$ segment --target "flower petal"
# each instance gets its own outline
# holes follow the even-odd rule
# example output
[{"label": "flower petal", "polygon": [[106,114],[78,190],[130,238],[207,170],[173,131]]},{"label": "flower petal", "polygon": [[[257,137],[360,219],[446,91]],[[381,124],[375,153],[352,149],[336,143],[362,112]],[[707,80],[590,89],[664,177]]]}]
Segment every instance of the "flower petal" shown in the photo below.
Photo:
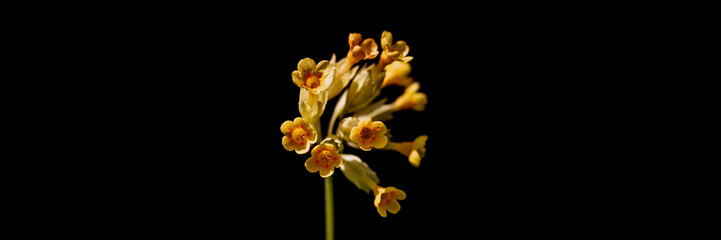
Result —
[{"label": "flower petal", "polygon": [[296,70],[291,73],[293,82],[296,86],[301,87],[303,86],[303,77],[300,71]]},{"label": "flower petal", "polygon": [[409,155],[408,158],[411,165],[417,168],[419,167],[421,159],[421,157],[418,151],[417,150],[413,150]]},{"label": "flower petal", "polygon": [[[391,46],[391,51],[397,51],[401,53],[400,56],[402,57],[406,56],[409,52],[409,46],[404,41],[400,40]],[[399,58],[398,60],[400,60]]]},{"label": "flower petal", "polygon": [[359,142],[359,133],[361,129],[361,128],[360,124],[351,129],[350,136],[350,140],[353,142]]},{"label": "flower petal", "polygon": [[383,135],[381,135],[376,137],[376,140],[371,143],[371,146],[376,148],[379,149],[384,148],[388,142],[388,140],[387,136]]},{"label": "flower petal", "polygon": [[282,140],[282,144],[284,148],[288,151],[290,151],[294,150],[294,143],[293,145],[290,141],[290,138],[286,136],[283,136]]},{"label": "flower petal", "polygon": [[324,60],[320,62],[319,62],[315,68],[314,71],[317,72],[321,72],[325,71],[328,67],[332,66],[329,61],[325,60]]},{"label": "flower petal", "polygon": [[387,128],[386,127],[382,122],[378,121],[375,121],[371,123],[370,126],[374,131],[375,129],[376,134],[384,134],[387,132]]},{"label": "flower petal", "polygon": [[335,155],[336,153],[336,158],[332,165],[333,168],[337,168],[340,167],[343,161],[342,155],[341,157],[337,152],[336,150]]},{"label": "flower petal", "polygon": [[359,148],[364,151],[368,151],[372,150],[372,146],[371,142],[367,141],[361,140],[362,141],[357,143]]},{"label": "flower petal", "polygon": [[310,132],[308,137],[307,140],[310,144],[313,144],[317,142],[318,136],[317,132],[311,125],[310,130]]},{"label": "flower petal", "polygon": [[388,49],[390,45],[391,45],[393,40],[392,35],[391,33],[387,31],[383,31],[381,38],[381,46],[384,50]]},{"label": "flower petal", "polygon": [[384,188],[380,187],[379,186],[378,191],[375,196],[374,202],[374,206],[379,207],[382,200],[382,196]]},{"label": "flower petal", "polygon": [[378,56],[378,46],[375,41],[374,39],[370,38],[364,40],[361,44],[361,46],[366,55],[364,59],[372,59]]},{"label": "flower petal", "polygon": [[296,125],[294,122],[290,121],[285,121],[281,126],[280,130],[284,135],[288,135],[290,134],[292,130]]},{"label": "flower petal", "polygon": [[308,152],[310,148],[310,144],[307,140],[305,144],[306,145],[298,146],[300,145],[296,145],[296,150],[295,150],[297,154],[304,154]]},{"label": "flower petal", "polygon": [[306,160],[305,165],[306,169],[310,172],[313,173],[318,171],[321,169],[319,165],[315,163],[316,158],[315,155]]},{"label": "flower petal", "polygon": [[[388,187],[391,188],[394,193],[394,199],[400,200],[404,200],[406,197],[406,193],[403,191],[399,189],[397,189],[393,187]],[[390,189],[389,190],[390,192]]]},{"label": "flower petal", "polygon": [[362,35],[359,33],[351,33],[349,34],[348,43],[350,47],[354,46],[359,45],[360,41],[361,43]]},{"label": "flower petal", "polygon": [[298,62],[297,68],[300,72],[302,77],[312,72],[316,69],[316,65],[315,61],[310,58],[304,58]]},{"label": "flower petal", "polygon": [[428,136],[426,135],[422,135],[418,137],[413,141],[413,148],[415,149],[419,149],[424,147],[426,143],[427,139],[428,141]]},{"label": "flower petal", "polygon": [[378,212],[381,216],[385,218],[386,217],[387,217],[386,209],[383,207],[376,207]]},{"label": "flower petal", "polygon": [[332,167],[327,168],[323,167],[321,167],[320,170],[320,176],[324,178],[326,178],[330,176],[334,173],[334,168]]},{"label": "flower petal", "polygon": [[390,212],[394,214],[398,213],[401,207],[397,200],[393,199],[388,203],[383,206]]}]

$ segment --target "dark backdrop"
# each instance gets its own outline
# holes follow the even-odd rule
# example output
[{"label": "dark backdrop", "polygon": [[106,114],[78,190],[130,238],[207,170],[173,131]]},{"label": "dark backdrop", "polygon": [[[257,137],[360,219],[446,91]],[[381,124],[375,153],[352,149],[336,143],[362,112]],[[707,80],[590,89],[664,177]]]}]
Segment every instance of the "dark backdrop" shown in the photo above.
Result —
[{"label": "dark backdrop", "polygon": [[[340,60],[348,50],[347,35],[356,31],[379,42],[384,29],[410,45],[412,75],[429,99],[425,112],[399,112],[387,124],[397,141],[410,141],[420,134],[428,135],[427,153],[419,169],[412,167],[404,156],[392,151],[363,152],[348,148],[348,152],[358,155],[376,171],[382,186],[397,186],[408,194],[399,213],[380,218],[373,205],[373,196],[359,190],[338,171],[334,174],[337,239],[446,236],[544,234],[548,236],[566,235],[569,229],[583,229],[592,225],[586,216],[597,210],[579,202],[598,197],[580,190],[594,187],[570,179],[590,172],[588,165],[575,162],[580,144],[573,142],[575,131],[557,131],[559,124],[575,129],[574,121],[588,116],[565,115],[576,109],[559,96],[567,73],[556,69],[567,63],[566,52],[554,51],[558,38],[550,27],[499,16],[438,21],[425,15],[414,15],[417,20],[362,24],[320,21],[305,22],[301,17],[271,23],[257,18],[207,14],[180,18],[154,19],[113,37],[110,54],[119,57],[110,77],[117,97],[107,108],[112,113],[108,118],[114,120],[111,163],[96,177],[109,180],[96,187],[101,200],[94,217],[101,219],[115,219],[119,224],[99,224],[121,234],[149,230],[158,235],[200,236],[217,235],[236,237],[261,236],[276,238],[291,236],[303,239],[321,239],[324,235],[323,179],[306,171],[303,164],[310,154],[300,155],[282,149],[280,124],[297,116],[298,89],[289,77],[300,59],[309,57],[317,61],[329,59],[334,52]],[[396,97],[403,90],[390,88],[386,96]],[[324,120],[331,114],[335,100],[330,101]]]}]

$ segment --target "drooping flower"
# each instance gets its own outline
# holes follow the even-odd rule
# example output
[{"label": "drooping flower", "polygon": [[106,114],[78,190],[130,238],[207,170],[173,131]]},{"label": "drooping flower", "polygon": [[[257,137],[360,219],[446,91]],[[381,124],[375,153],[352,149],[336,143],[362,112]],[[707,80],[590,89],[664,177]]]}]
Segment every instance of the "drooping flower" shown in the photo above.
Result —
[{"label": "drooping flower", "polygon": [[416,111],[423,111],[427,102],[427,97],[425,93],[419,93],[418,91],[420,87],[420,83],[414,82],[407,87],[402,95],[397,98],[392,104],[394,111],[405,110],[412,109]]},{"label": "drooping flower", "polygon": [[286,121],[282,124],[280,129],[284,136],[282,139],[282,143],[285,149],[289,151],[295,150],[297,154],[304,154],[310,149],[310,145],[315,143],[317,140],[317,133],[310,123],[302,118],[298,117],[291,121]]},{"label": "drooping flower", "polygon": [[392,187],[387,187],[385,188],[381,187],[377,187],[373,189],[375,196],[374,204],[377,209],[378,213],[383,217],[387,217],[387,211],[395,214],[400,211],[400,205],[397,200],[404,200],[406,197],[406,193],[399,189]]},{"label": "drooping flower", "polygon": [[381,87],[385,87],[391,85],[396,85],[400,86],[405,87],[413,83],[413,78],[408,76],[411,70],[410,64],[400,61],[395,61],[385,66],[386,73]]},{"label": "drooping flower", "polygon": [[364,119],[366,120],[361,120],[359,124],[351,129],[350,136],[350,140],[358,145],[359,148],[365,151],[370,151],[371,147],[380,148],[385,147],[388,142],[388,137],[384,134],[388,131],[386,127],[381,121],[374,121],[370,118]]},{"label": "drooping flower", "polygon": [[411,56],[407,56],[409,52],[409,46],[403,41],[398,41],[393,44],[393,38],[391,33],[387,31],[383,31],[381,38],[381,46],[383,50],[378,64],[382,67],[394,61],[408,62],[414,58]]},{"label": "drooping flower", "polygon": [[313,173],[319,171],[321,177],[326,178],[330,176],[334,173],[334,169],[340,167],[343,161],[343,159],[338,152],[336,147],[333,144],[327,143],[316,145],[311,152],[311,157],[306,160],[305,166],[309,172]]},{"label": "drooping flower", "polygon": [[421,135],[411,142],[389,142],[387,148],[397,151],[402,154],[408,157],[409,162],[415,167],[419,167],[421,160],[425,155],[426,151],[425,144],[428,138],[429,137],[425,135]]}]

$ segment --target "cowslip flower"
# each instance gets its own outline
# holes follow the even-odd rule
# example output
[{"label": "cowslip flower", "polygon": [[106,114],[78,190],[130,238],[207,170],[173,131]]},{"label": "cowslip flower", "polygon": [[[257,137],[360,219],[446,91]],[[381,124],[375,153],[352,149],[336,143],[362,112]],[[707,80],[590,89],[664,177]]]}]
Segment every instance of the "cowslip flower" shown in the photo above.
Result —
[{"label": "cowslip flower", "polygon": [[328,60],[324,60],[316,64],[316,62],[310,58],[304,58],[298,62],[297,69],[299,69],[292,72],[292,79],[295,85],[306,91],[309,106],[313,106],[317,101],[319,95],[327,90],[331,84],[333,79],[333,74],[334,68]]},{"label": "cowslip flower", "polygon": [[316,172],[320,172],[320,177],[326,178],[330,176],[334,173],[334,169],[340,167],[343,161],[343,159],[339,153],[334,145],[329,143],[323,143],[315,146],[311,152],[311,157],[306,160],[305,166],[308,171],[312,173]]},{"label": "cowslip flower", "polygon": [[357,126],[352,128],[350,132],[350,140],[358,145],[359,148],[365,151],[370,151],[371,147],[380,148],[385,147],[388,142],[388,138],[385,134],[387,131],[386,125],[379,121],[374,121],[370,118],[364,119],[366,120],[361,120]]},{"label": "cowslip flower", "polygon": [[392,103],[393,109],[395,111],[412,109],[416,111],[423,111],[427,103],[427,97],[425,93],[419,93],[418,91],[420,87],[420,83],[414,82],[404,89],[404,93],[400,96]]},{"label": "cowslip flower", "polygon": [[388,149],[394,150],[408,157],[409,162],[415,167],[419,167],[421,160],[425,155],[426,151],[425,144],[428,138],[429,137],[425,135],[421,135],[411,142],[389,142],[387,146]]},{"label": "cowslip flower", "polygon": [[379,53],[378,46],[373,38],[368,38],[363,40],[361,34],[357,33],[350,33],[348,42],[350,47],[347,55],[348,63],[351,65],[359,62],[362,60],[366,60],[375,58]]},{"label": "cowslip flower", "polygon": [[295,117],[294,121],[285,121],[281,126],[280,130],[284,135],[282,139],[282,145],[287,151],[291,151],[295,150],[296,154],[305,154],[310,148],[311,144],[314,144],[317,140],[317,133],[310,123],[304,119],[299,117]]},{"label": "cowslip flower", "polygon": [[405,41],[398,41],[393,44],[393,38],[391,33],[387,31],[383,31],[381,38],[381,46],[383,50],[378,64],[382,67],[395,61],[409,62],[414,58],[411,56],[407,56],[409,52],[409,47]]},{"label": "cowslip flower", "polygon": [[395,85],[405,87],[413,83],[413,78],[408,76],[411,70],[410,64],[403,62],[399,61],[395,61],[385,66],[386,73],[382,83],[381,87],[385,87],[391,85]]},{"label": "cowslip flower", "polygon": [[374,205],[377,209],[378,213],[383,217],[387,217],[387,211],[395,214],[399,212],[401,207],[397,200],[404,200],[406,197],[406,193],[403,191],[394,187],[377,187],[373,189],[373,191],[375,196]]},{"label": "cowslip flower", "polygon": [[387,212],[390,212],[394,214],[398,213],[400,210],[400,205],[397,200],[404,200],[406,197],[406,193],[403,191],[394,187],[384,187],[377,185],[377,181],[374,180],[368,177],[363,178],[364,183],[371,188],[375,196],[374,201],[374,205],[376,208],[378,213],[383,217],[387,217]]}]

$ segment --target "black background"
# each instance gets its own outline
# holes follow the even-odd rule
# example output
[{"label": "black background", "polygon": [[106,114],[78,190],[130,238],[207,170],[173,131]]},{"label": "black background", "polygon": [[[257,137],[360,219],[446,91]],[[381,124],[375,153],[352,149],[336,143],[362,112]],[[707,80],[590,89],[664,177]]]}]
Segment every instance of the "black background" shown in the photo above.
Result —
[{"label": "black background", "polygon": [[[591,127],[579,123],[595,116],[582,111],[590,105],[569,100],[572,96],[585,94],[586,89],[571,82],[581,65],[573,58],[581,48],[569,40],[585,37],[565,34],[579,26],[558,24],[554,20],[538,22],[512,15],[498,14],[487,16],[465,13],[463,18],[441,19],[421,12],[409,13],[413,21],[398,19],[363,22],[295,17],[274,22],[262,16],[196,13],[162,15],[130,23],[119,21],[102,26],[112,31],[99,31],[99,54],[111,56],[112,60],[99,65],[97,72],[108,79],[98,97],[111,100],[96,105],[103,132],[90,156],[98,159],[82,176],[80,191],[90,195],[87,213],[80,214],[94,227],[109,235],[148,232],[158,236],[262,236],[273,238],[321,239],[324,235],[323,178],[308,172],[303,164],[310,154],[298,155],[282,148],[280,124],[299,116],[297,108],[298,90],[289,77],[300,59],[328,60],[334,52],[339,60],[346,55],[348,33],[357,32],[380,43],[381,31],[391,31],[395,40],[405,40],[410,47],[412,77],[421,84],[420,90],[429,96],[425,112],[399,112],[386,124],[397,141],[411,141],[419,135],[428,135],[427,153],[419,168],[412,167],[404,156],[392,151],[361,152],[347,147],[347,152],[360,156],[378,175],[382,186],[393,186],[405,191],[409,197],[401,202],[401,211],[382,219],[375,210],[372,197],[348,182],[339,170],[334,174],[336,239],[485,235],[505,236],[526,235],[573,235],[578,229],[593,233],[601,207],[594,203],[606,197],[593,191],[606,191],[584,176],[595,173],[600,152],[585,151],[583,163],[578,162],[579,153],[592,143],[576,140]],[[382,95],[393,99],[403,91],[390,86]],[[335,103],[332,99],[321,124],[325,128]]]}]

